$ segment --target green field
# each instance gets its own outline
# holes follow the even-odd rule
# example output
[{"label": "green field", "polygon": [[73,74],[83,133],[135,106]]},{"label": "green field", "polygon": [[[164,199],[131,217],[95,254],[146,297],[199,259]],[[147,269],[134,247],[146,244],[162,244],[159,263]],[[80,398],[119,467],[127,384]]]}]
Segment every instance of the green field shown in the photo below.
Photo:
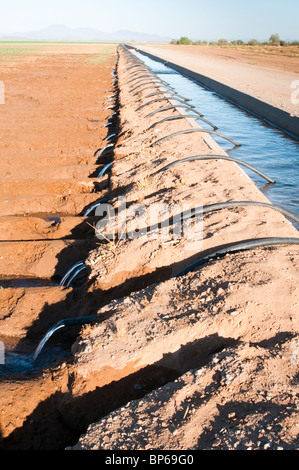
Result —
[{"label": "green field", "polygon": [[18,61],[27,56],[41,56],[49,54],[64,54],[67,61],[67,57],[71,61],[75,60],[76,55],[85,54],[88,61],[89,61],[96,65],[113,53],[117,45],[116,43],[98,42],[50,42],[16,41],[12,42],[6,41],[0,41],[0,61],[4,62],[11,61]]}]

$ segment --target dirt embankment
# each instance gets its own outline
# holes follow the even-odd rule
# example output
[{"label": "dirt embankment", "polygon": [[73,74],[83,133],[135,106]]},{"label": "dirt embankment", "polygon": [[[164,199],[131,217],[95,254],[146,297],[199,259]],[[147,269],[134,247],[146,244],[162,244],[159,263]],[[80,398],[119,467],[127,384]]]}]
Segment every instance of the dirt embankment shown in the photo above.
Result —
[{"label": "dirt embankment", "polygon": [[[268,206],[269,202],[237,164],[220,158],[226,154],[207,133],[181,135],[156,145],[157,139],[180,130],[199,128],[193,119],[169,120],[152,127],[155,122],[180,113],[179,106],[160,84],[155,90],[152,77],[138,85],[137,64],[127,52],[120,47],[118,67],[118,126],[113,165],[109,168],[109,192],[111,207],[120,223],[117,231],[113,219],[97,228],[98,246],[89,252],[87,261],[89,280],[81,289],[62,289],[59,308],[44,308],[42,317],[57,319],[69,305],[71,316],[96,314],[94,321],[80,331],[68,330],[65,340],[71,352],[39,372],[5,377],[0,389],[0,400],[4,411],[1,426],[3,448],[63,449],[248,449],[297,449],[298,363],[298,245],[270,246],[214,258],[184,275],[180,272],[203,256],[210,256],[214,250],[242,240],[275,237],[298,238],[298,232],[285,216]],[[207,212],[198,220],[188,218],[183,231],[176,231],[173,218],[182,210],[225,201],[259,201],[263,206],[240,206]],[[139,108],[155,97],[147,96],[155,91],[177,107],[161,112],[168,102],[156,102]],[[197,154],[216,158],[177,163],[180,159]],[[12,302],[12,310],[17,310],[25,296]],[[149,210],[157,209],[148,220]],[[160,226],[165,219],[170,225]],[[170,169],[164,166],[176,162]],[[26,332],[27,325],[19,325]],[[126,198],[125,207],[120,198]],[[44,301],[40,296],[39,307]]]},{"label": "dirt embankment", "polygon": [[[297,410],[298,295],[298,246],[271,247],[226,255],[182,276],[173,277],[201,256],[235,241],[277,236],[298,237],[298,232],[285,217],[269,208],[241,207],[213,212],[204,216],[202,238],[191,240],[184,236],[178,240],[173,235],[164,240],[160,231],[154,239],[150,237],[112,241],[108,246],[94,251],[87,260],[91,270],[91,292],[100,299],[108,292],[126,295],[99,310],[98,315],[104,319],[100,324],[86,327],[72,348],[78,376],[83,376],[87,386],[91,377],[97,376],[98,383],[105,387],[115,381],[123,384],[127,377],[135,377],[135,389],[140,391],[142,398],[129,402],[89,427],[87,432],[72,449],[294,449],[298,447]],[[151,117],[145,117],[162,107],[164,103],[154,103],[136,111],[140,106],[148,101],[151,90],[139,88],[132,93],[134,82],[130,82],[130,59],[122,54],[119,66],[120,96],[120,119],[122,126],[122,141],[116,152],[110,183],[131,203],[144,204],[147,208],[159,202],[169,206],[207,204],[223,201],[267,201],[237,164],[220,160],[182,163],[160,172],[166,164],[194,154],[220,155],[225,153],[206,135],[181,136],[155,146],[156,138],[196,126],[192,120],[165,122],[149,130],[154,121],[179,112],[169,110]],[[147,394],[149,375],[158,371],[167,385]],[[114,227],[108,226],[106,236]]]}]

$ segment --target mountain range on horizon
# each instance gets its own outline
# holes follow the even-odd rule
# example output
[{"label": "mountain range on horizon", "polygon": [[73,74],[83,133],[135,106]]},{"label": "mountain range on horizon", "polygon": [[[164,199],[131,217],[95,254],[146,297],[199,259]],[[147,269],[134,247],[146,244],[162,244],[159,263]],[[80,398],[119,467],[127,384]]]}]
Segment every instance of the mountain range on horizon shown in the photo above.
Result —
[{"label": "mountain range on horizon", "polygon": [[65,25],[52,25],[37,31],[23,32],[19,32],[7,34],[0,34],[0,40],[7,40],[48,41],[109,41],[113,42],[124,41],[147,42],[168,42],[173,38],[166,37],[162,37],[158,35],[125,30],[121,30],[111,33],[105,32],[92,28],[71,28]]}]

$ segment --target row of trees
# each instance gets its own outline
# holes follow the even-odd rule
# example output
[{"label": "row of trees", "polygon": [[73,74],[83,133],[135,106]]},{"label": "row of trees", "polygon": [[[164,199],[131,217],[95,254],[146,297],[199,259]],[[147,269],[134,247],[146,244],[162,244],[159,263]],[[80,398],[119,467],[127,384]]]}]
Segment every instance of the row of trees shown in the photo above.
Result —
[{"label": "row of trees", "polygon": [[170,44],[193,45],[223,45],[257,45],[261,44],[266,45],[282,46],[287,45],[299,45],[299,41],[287,42],[280,39],[279,34],[272,34],[270,37],[268,42],[262,42],[262,43],[255,39],[252,39],[247,42],[240,40],[227,41],[226,39],[220,39],[216,42],[210,42],[198,40],[199,41],[193,41],[187,37],[183,36],[179,39],[173,39]]}]

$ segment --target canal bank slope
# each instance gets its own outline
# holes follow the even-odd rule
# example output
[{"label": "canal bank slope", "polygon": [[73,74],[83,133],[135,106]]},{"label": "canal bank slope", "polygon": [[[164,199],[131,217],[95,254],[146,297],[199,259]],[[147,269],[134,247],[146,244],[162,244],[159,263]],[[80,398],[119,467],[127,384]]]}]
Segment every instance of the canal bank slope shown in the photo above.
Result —
[{"label": "canal bank slope", "polygon": [[[171,235],[165,240],[160,237],[113,240],[106,246],[93,251],[87,261],[90,271],[89,292],[100,306],[101,299],[117,292],[113,300],[98,310],[98,321],[84,328],[72,348],[77,383],[81,380],[91,398],[93,381],[97,383],[98,390],[97,403],[110,405],[114,399],[114,409],[89,426],[76,445],[67,449],[79,450],[94,449],[119,450],[286,449],[298,448],[296,421],[297,320],[295,311],[298,305],[297,277],[298,246],[283,246],[236,253],[209,262],[186,274],[175,277],[181,269],[216,247],[233,241],[272,236],[298,236],[296,229],[281,215],[269,209],[261,211],[252,207],[207,214],[204,218],[202,243],[196,244],[184,236],[178,240]],[[223,161],[224,152],[209,135],[197,134],[181,135],[157,145],[157,139],[183,129],[193,129],[198,125],[191,119],[161,122],[152,127],[160,119],[180,114],[178,103],[175,109],[163,111],[164,101],[149,103],[150,99],[146,73],[125,50],[121,49],[118,70],[120,135],[111,172],[111,187],[115,194],[125,195],[129,208],[140,204],[147,208],[161,202],[170,207],[175,204],[206,205],[224,200],[237,201],[243,200],[267,201],[243,170],[233,162]],[[195,153],[220,157],[215,160],[181,162],[166,170],[165,166]],[[118,407],[114,397],[103,395],[112,388],[117,390]],[[80,387],[73,387],[73,397],[80,395]],[[172,104],[176,101],[168,95]],[[118,201],[112,201],[115,209]]]},{"label": "canal bank slope", "polygon": [[200,82],[205,86],[215,91],[233,102],[293,135],[299,138],[299,114],[298,95],[294,87],[299,78],[299,72],[296,57],[276,56],[275,57],[259,53],[233,49],[226,49],[218,47],[200,46],[174,46],[170,45],[156,46],[135,46],[156,60],[160,60],[181,73]]}]

